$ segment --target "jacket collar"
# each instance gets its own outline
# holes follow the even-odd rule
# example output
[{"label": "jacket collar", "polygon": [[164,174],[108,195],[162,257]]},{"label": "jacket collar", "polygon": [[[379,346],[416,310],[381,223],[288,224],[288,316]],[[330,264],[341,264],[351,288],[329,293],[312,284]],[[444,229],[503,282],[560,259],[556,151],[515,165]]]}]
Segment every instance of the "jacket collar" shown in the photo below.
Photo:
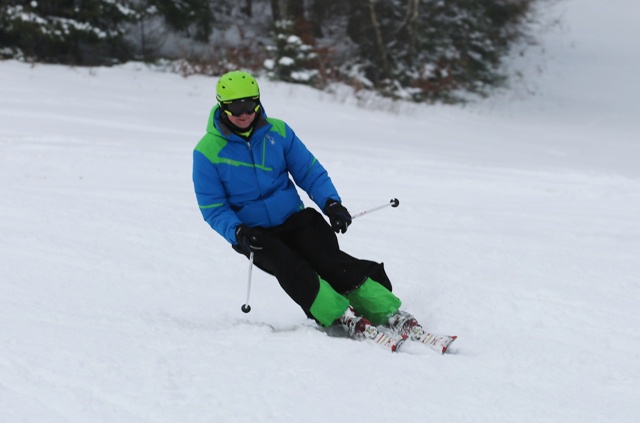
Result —
[{"label": "jacket collar", "polygon": [[[233,140],[245,142],[247,141],[239,135],[235,133],[225,124],[221,118],[221,113],[223,113],[218,104],[217,104],[212,108],[207,128],[207,132],[212,133],[218,133],[223,137],[229,140]],[[262,106],[260,112],[256,117],[257,121],[254,125],[253,131],[248,141],[250,141],[254,134],[266,126],[270,125],[266,118],[266,114]]]}]

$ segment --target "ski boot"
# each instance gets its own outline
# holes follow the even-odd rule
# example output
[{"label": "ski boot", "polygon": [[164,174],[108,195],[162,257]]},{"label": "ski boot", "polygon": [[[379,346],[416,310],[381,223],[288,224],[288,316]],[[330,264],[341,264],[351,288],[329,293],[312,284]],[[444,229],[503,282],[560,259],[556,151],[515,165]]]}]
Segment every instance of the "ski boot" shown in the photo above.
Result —
[{"label": "ski boot", "polygon": [[407,339],[407,335],[391,335],[378,330],[372,323],[362,316],[358,315],[352,307],[350,306],[338,320],[338,322],[343,328],[350,338],[358,340],[367,340],[375,343],[394,353],[402,343]]}]

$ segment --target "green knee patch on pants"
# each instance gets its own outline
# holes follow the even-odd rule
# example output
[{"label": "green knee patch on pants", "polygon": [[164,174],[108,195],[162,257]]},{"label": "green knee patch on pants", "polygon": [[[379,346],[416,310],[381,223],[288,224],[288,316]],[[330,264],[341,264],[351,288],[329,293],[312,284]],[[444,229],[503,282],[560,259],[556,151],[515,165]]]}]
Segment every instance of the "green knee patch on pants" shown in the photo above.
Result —
[{"label": "green knee patch on pants", "polygon": [[384,324],[390,315],[394,314],[399,308],[401,304],[401,300],[383,286],[369,277],[360,287],[347,295],[348,300],[355,310],[376,325]]},{"label": "green knee patch on pants", "polygon": [[331,326],[335,320],[342,316],[349,306],[349,300],[334,290],[329,284],[329,283],[320,278],[319,280],[320,284],[318,293],[314,301],[309,310],[311,314],[322,326],[327,327]]}]

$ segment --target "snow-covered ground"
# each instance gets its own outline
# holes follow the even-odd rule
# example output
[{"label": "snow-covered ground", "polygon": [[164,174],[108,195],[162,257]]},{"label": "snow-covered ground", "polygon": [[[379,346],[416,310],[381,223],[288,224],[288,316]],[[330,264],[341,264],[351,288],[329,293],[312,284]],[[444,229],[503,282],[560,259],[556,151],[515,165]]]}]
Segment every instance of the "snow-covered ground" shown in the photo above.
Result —
[{"label": "snow-covered ground", "polygon": [[283,293],[274,279],[254,269],[250,314],[239,311],[245,299],[248,263],[205,224],[197,208],[191,182],[191,151],[202,134],[214,99],[215,79],[156,73],[137,65],[95,70],[0,61],[0,422],[508,422],[636,422],[640,413],[640,96],[639,8],[633,0],[561,2],[547,12],[563,17],[563,25],[546,36],[543,74],[535,77],[535,96],[509,94],[469,107],[419,107],[401,114],[361,109],[307,89],[260,80],[267,113],[287,120],[329,171],[352,214],[399,198],[402,204],[357,219],[341,239],[344,249],[356,256],[383,261],[403,304],[433,331],[459,335],[449,354],[441,356],[414,344],[397,354],[319,331]]}]

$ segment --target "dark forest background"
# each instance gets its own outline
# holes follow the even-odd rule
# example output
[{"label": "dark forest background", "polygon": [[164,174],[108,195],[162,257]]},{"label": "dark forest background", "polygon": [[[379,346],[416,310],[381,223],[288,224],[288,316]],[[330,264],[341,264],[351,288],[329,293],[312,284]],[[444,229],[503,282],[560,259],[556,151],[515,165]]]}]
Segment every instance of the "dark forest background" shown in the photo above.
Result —
[{"label": "dark forest background", "polygon": [[322,89],[334,82],[345,83],[357,89],[374,90],[388,97],[419,102],[458,102],[472,95],[485,96],[508,83],[510,76],[504,66],[508,58],[535,43],[536,6],[544,0],[220,0],[0,0],[0,57],[36,62],[67,64],[77,66],[101,66],[133,61],[155,62],[170,59],[183,74],[200,73],[218,75],[228,70],[241,68],[279,80],[307,84]]}]

